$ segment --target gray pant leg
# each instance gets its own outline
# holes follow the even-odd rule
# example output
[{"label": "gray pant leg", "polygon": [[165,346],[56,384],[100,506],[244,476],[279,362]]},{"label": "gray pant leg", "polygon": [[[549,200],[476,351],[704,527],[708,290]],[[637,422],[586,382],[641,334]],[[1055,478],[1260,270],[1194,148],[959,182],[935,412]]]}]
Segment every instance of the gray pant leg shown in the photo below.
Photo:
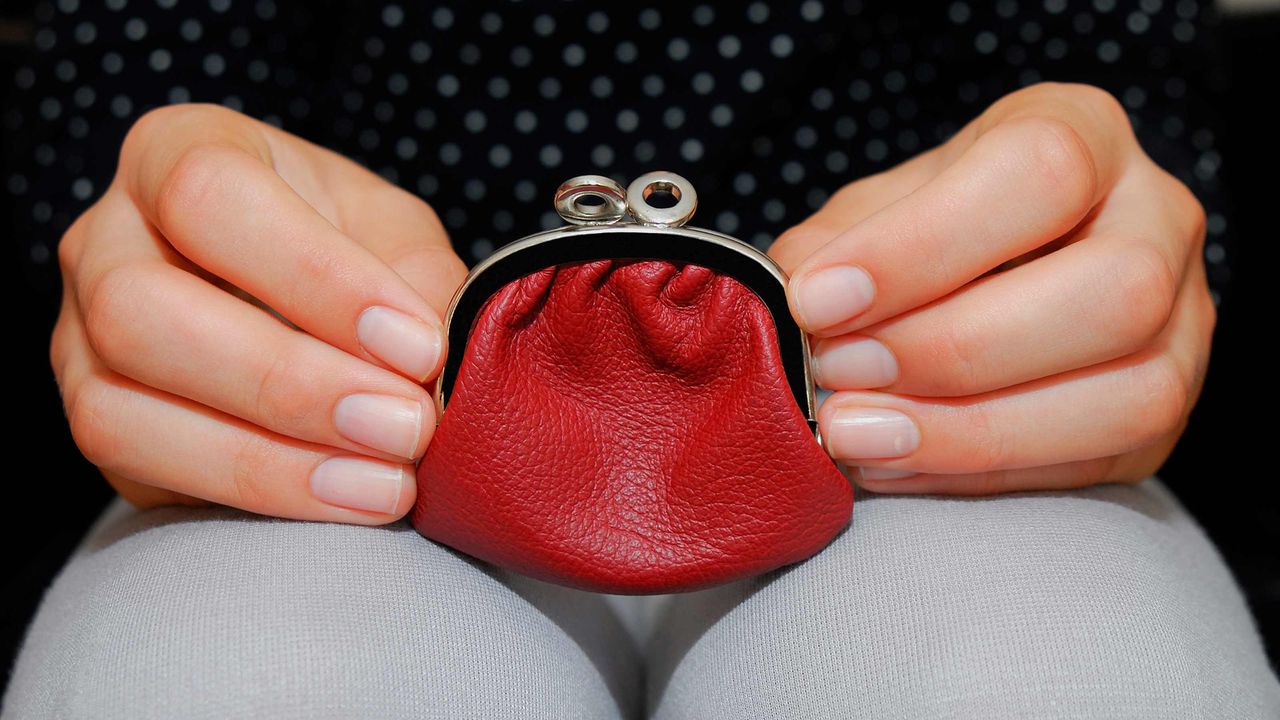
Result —
[{"label": "gray pant leg", "polygon": [[638,655],[624,628],[601,597],[494,572],[425,540],[405,526],[374,528],[270,520],[227,510],[169,508],[139,513],[117,501],[89,536],[47,594],[27,638],[5,700],[4,718],[413,718],[634,718],[640,706]]},{"label": "gray pant leg", "polygon": [[1031,494],[982,499],[864,497],[856,504],[851,529],[811,561],[757,580],[673,599],[652,640],[648,694],[652,716],[660,719],[924,718],[1280,718],[1280,689],[1240,593],[1212,545],[1162,485],[1150,479],[1137,487],[1109,486],[1062,494]]}]

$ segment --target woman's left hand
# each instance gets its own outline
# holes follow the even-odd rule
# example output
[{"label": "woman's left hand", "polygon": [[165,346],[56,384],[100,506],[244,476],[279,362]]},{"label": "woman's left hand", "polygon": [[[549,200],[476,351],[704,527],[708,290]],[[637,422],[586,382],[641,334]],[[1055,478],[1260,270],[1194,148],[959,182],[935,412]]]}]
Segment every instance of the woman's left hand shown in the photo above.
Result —
[{"label": "woman's left hand", "polygon": [[945,144],[883,173],[844,186],[817,213],[779,238],[769,253],[791,274],[789,299],[800,325],[815,336],[814,363],[818,383],[834,391],[819,411],[820,427],[830,454],[851,466],[860,485],[878,492],[977,494],[1137,481],[1158,470],[1180,436],[1204,380],[1215,316],[1202,259],[1205,213],[1190,191],[1143,154],[1122,107],[1106,92],[1083,85],[1041,84],[1004,97]]}]

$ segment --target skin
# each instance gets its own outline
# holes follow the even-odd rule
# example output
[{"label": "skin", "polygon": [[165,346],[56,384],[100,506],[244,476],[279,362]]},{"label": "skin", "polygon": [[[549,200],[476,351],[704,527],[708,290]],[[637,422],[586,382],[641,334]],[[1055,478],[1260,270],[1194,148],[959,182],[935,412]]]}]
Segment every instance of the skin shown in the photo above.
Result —
[{"label": "skin", "polygon": [[[1104,482],[1135,482],[1157,471],[1180,436],[1203,384],[1215,316],[1202,261],[1205,212],[1188,189],[1153,163],[1138,145],[1122,107],[1107,92],[1085,85],[1042,84],[1005,96],[945,144],[890,170],[845,186],[817,213],[779,238],[769,252],[791,275],[791,303],[803,327],[817,337],[814,351],[819,382],[835,391],[818,413],[824,436],[832,436],[841,411],[890,409],[908,417],[919,434],[915,449],[892,457],[848,457],[862,486],[878,492],[972,494],[1079,487]],[[874,285],[874,297],[865,311],[822,327],[805,321],[801,285],[822,269],[837,265],[863,268]],[[838,348],[865,338],[878,340],[896,360],[896,373],[873,372],[839,361]]]},{"label": "skin", "polygon": [[[50,353],[76,444],[123,496],[139,506],[207,501],[289,518],[381,524],[406,514],[415,497],[413,482],[403,482],[394,502],[375,512],[325,502],[315,497],[310,480],[315,469],[330,457],[361,458],[412,476],[412,460],[422,454],[435,424],[434,405],[422,385],[439,371],[438,356],[427,370],[395,368],[362,346],[357,325],[366,308],[391,307],[439,333],[441,316],[466,271],[429,206],[343,158],[262,123],[218,107],[192,105],[159,109],[143,117],[125,139],[116,177],[104,196],[69,228],[58,253],[66,290]],[[398,398],[420,407],[420,430],[413,448],[399,457],[344,438],[334,422],[339,401],[355,393]],[[263,307],[272,308],[296,327],[285,324]]]},{"label": "skin", "polygon": [[[1116,100],[1094,87],[1044,84],[1008,95],[945,144],[888,171],[844,186],[820,211],[779,238],[770,253],[792,277],[791,304],[799,322],[814,335],[817,378],[835,392],[821,409],[820,420],[832,454],[854,467],[854,480],[876,492],[978,494],[1141,480],[1159,467],[1179,437],[1202,384],[1214,320],[1201,257],[1205,214],[1190,192],[1143,155]],[[438,374],[443,351],[440,319],[465,272],[434,212],[422,201],[329,151],[222,107],[191,105],[154,110],[137,123],[123,145],[116,177],[104,196],[71,226],[58,249],[65,294],[49,351],[76,444],[121,495],[138,506],[211,502],[282,517],[370,524],[390,522],[406,513],[414,503],[413,462],[425,451],[437,418],[424,383]],[[916,445],[896,456],[840,458],[841,418],[868,409],[899,412],[914,428]],[[820,269],[859,267],[874,290],[862,311],[815,326],[802,287]],[[341,421],[345,397],[389,398],[417,414],[393,453]],[[401,479],[378,504],[317,490],[316,469],[333,458],[362,462]],[[389,308],[439,345],[412,358],[371,341],[360,324],[373,307]],[[878,363],[839,349],[868,338],[881,344]]]}]

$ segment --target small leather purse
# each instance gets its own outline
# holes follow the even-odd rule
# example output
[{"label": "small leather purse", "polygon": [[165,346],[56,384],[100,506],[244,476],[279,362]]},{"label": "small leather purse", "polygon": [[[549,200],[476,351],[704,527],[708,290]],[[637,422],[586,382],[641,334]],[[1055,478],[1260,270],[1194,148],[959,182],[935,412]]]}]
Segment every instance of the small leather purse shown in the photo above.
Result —
[{"label": "small leather purse", "polygon": [[853,497],[851,483],[820,446],[806,337],[787,310],[784,273],[769,257],[748,244],[718,232],[683,226],[696,209],[696,192],[687,179],[657,171],[638,178],[625,189],[608,177],[576,176],[557,189],[555,208],[570,225],[523,238],[501,248],[472,270],[453,299],[446,319],[450,350],[435,389],[439,424],[417,471],[418,495],[410,520],[422,535],[501,567],[547,581],[600,592],[636,594],[693,590],[754,575],[808,558],[828,544],[849,522]]}]

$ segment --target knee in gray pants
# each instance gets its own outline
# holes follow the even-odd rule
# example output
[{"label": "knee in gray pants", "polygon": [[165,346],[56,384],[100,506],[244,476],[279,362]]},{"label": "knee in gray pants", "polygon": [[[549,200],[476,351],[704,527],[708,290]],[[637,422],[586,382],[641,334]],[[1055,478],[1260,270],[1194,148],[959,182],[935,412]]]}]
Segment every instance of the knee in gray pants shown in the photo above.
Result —
[{"label": "knee in gray pants", "polygon": [[864,497],[856,504],[851,528],[811,561],[756,580],[674,598],[651,643],[649,708],[655,718],[899,718],[984,717],[1280,718],[1280,690],[1239,591],[1211,544],[1158,480],[1134,486],[1107,486],[1066,493],[1016,495],[991,498]]},{"label": "knee in gray pants", "polygon": [[344,718],[367,717],[532,718],[629,718],[639,715],[639,658],[619,620],[599,596],[506,576],[423,539],[404,525],[376,528],[272,520],[227,510],[169,508],[137,513],[119,501],[94,529],[48,593],[29,634],[5,700],[5,718]]}]

